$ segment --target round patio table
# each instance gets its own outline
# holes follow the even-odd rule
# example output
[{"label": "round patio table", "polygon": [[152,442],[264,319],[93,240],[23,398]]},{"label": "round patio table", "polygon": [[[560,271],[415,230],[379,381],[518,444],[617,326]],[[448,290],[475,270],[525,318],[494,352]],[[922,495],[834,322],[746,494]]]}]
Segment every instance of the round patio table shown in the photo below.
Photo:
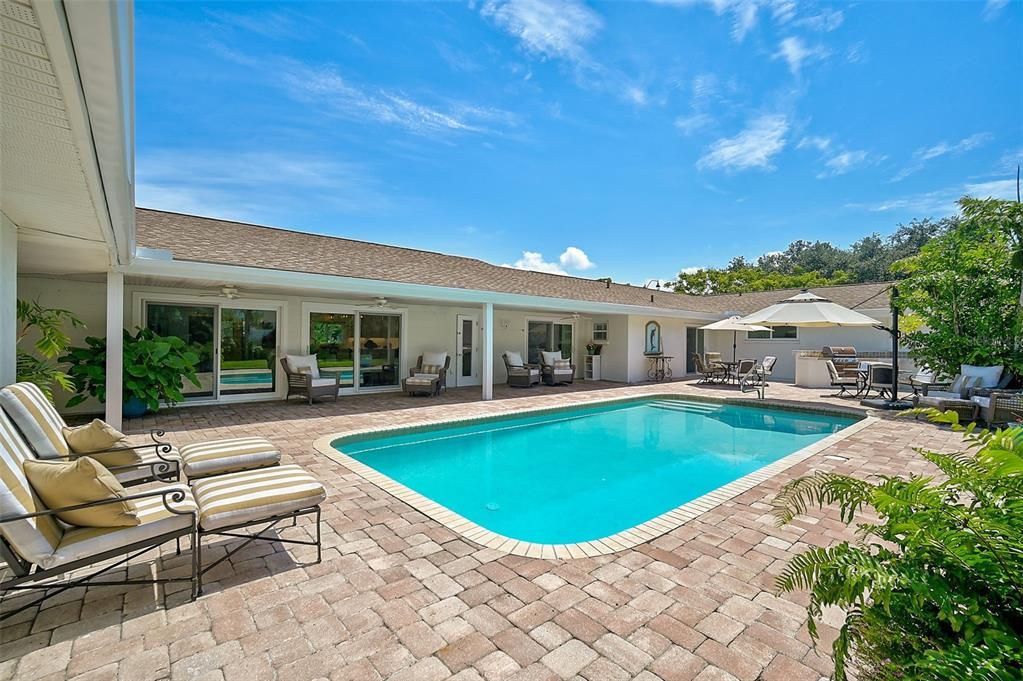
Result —
[{"label": "round patio table", "polygon": [[719,360],[714,363],[724,366],[726,369],[726,373],[727,381],[734,382],[738,379],[736,372],[737,368],[741,361],[731,361]]}]

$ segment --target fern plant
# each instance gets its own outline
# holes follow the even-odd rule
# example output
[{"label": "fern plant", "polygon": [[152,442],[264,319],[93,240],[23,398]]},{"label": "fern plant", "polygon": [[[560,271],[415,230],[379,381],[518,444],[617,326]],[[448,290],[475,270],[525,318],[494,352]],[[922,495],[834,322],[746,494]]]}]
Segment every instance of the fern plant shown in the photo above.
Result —
[{"label": "fern plant", "polygon": [[[968,451],[949,454],[917,449],[918,453],[941,471],[941,476],[880,477],[866,480],[823,471],[788,482],[775,499],[775,514],[782,525],[813,508],[835,504],[846,525],[857,521],[856,541],[812,549],[792,559],[776,583],[781,591],[809,590],[808,629],[816,642],[816,622],[825,606],[839,606],[847,613],[833,646],[836,681],[847,679],[849,662],[855,662],[858,679],[890,680],[977,679],[997,681],[1023,678],[1023,428],[989,431],[959,426],[957,414],[930,409],[907,412],[927,415],[932,421],[946,423],[964,434]],[[878,520],[864,520],[863,511],[869,507]]]}]

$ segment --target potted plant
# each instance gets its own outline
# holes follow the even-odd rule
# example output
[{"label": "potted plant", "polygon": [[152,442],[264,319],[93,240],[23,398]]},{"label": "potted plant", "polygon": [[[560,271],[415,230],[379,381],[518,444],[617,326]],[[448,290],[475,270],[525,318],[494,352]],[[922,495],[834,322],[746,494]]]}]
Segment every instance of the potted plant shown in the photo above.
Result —
[{"label": "potted plant", "polygon": [[[162,403],[170,405],[183,401],[184,380],[201,387],[195,372],[201,357],[180,338],[159,336],[149,329],[138,328],[134,335],[124,329],[123,372],[124,399],[123,412],[127,418],[140,416],[148,410],[157,411]],[[69,371],[76,393],[68,403],[69,407],[75,406],[91,396],[105,403],[106,385],[106,338],[86,337],[87,347],[73,347],[61,360],[69,363]]]},{"label": "potted plant", "polygon": [[[44,307],[37,302],[18,299],[16,306],[18,328],[15,344],[18,348],[16,355],[16,373],[18,381],[28,381],[36,384],[46,396],[52,399],[52,389],[55,384],[68,392],[74,389],[72,379],[51,360],[66,352],[72,341],[64,330],[65,323],[74,328],[84,326],[83,322],[70,311],[62,309]],[[34,334],[34,354],[21,349],[22,341]]]},{"label": "potted plant", "polygon": [[600,354],[602,346],[601,344],[590,342],[585,346],[588,354],[596,356]]}]

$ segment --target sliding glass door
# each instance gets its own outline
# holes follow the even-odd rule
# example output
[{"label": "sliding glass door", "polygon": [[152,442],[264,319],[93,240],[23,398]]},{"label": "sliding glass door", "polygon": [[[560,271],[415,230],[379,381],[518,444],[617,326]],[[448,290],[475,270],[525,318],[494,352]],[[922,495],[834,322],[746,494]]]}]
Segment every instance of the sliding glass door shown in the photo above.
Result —
[{"label": "sliding glass door", "polygon": [[272,393],[276,391],[277,327],[277,311],[271,310],[222,308],[220,330],[220,358],[219,387],[221,395],[256,393]]},{"label": "sliding glass door", "polygon": [[399,385],[399,364],[401,317],[397,314],[359,313],[359,388],[391,387]]},{"label": "sliding glass door", "polygon": [[573,343],[573,325],[569,323],[562,323],[547,321],[529,320],[527,326],[527,354],[529,363],[538,364],[540,360],[540,352],[560,350],[564,359],[571,359]]},{"label": "sliding glass door", "polygon": [[216,338],[217,308],[213,306],[182,304],[149,303],[146,308],[146,326],[159,336],[172,336],[180,338],[201,357],[196,372],[201,387],[197,387],[188,381],[184,381],[183,393],[186,399],[215,397],[217,384],[216,379],[217,368],[215,360],[216,350]]},{"label": "sliding glass door", "polygon": [[310,312],[309,317],[309,353],[317,355],[319,366],[324,371],[341,373],[341,388],[352,389],[354,382],[355,343],[355,315],[350,313]]}]

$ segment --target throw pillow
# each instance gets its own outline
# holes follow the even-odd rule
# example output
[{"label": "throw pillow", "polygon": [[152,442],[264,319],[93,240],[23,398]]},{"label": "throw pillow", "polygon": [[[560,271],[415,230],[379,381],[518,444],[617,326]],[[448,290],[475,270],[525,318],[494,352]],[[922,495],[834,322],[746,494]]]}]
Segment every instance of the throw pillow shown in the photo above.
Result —
[{"label": "throw pillow", "polygon": [[82,457],[72,462],[24,461],[23,469],[26,477],[39,498],[50,510],[103,500],[113,500],[109,503],[72,511],[67,511],[56,514],[59,519],[69,524],[84,527],[119,527],[138,526],[140,522],[134,501],[115,501],[128,495],[116,478],[101,464],[89,457]]},{"label": "throw pillow", "polygon": [[[124,466],[141,463],[142,457],[133,449],[123,449],[131,446],[125,435],[100,419],[95,419],[87,425],[74,427],[63,427],[62,432],[72,452],[78,454],[91,454],[93,459],[108,467]],[[112,452],[106,451],[114,448],[122,450]]]}]

